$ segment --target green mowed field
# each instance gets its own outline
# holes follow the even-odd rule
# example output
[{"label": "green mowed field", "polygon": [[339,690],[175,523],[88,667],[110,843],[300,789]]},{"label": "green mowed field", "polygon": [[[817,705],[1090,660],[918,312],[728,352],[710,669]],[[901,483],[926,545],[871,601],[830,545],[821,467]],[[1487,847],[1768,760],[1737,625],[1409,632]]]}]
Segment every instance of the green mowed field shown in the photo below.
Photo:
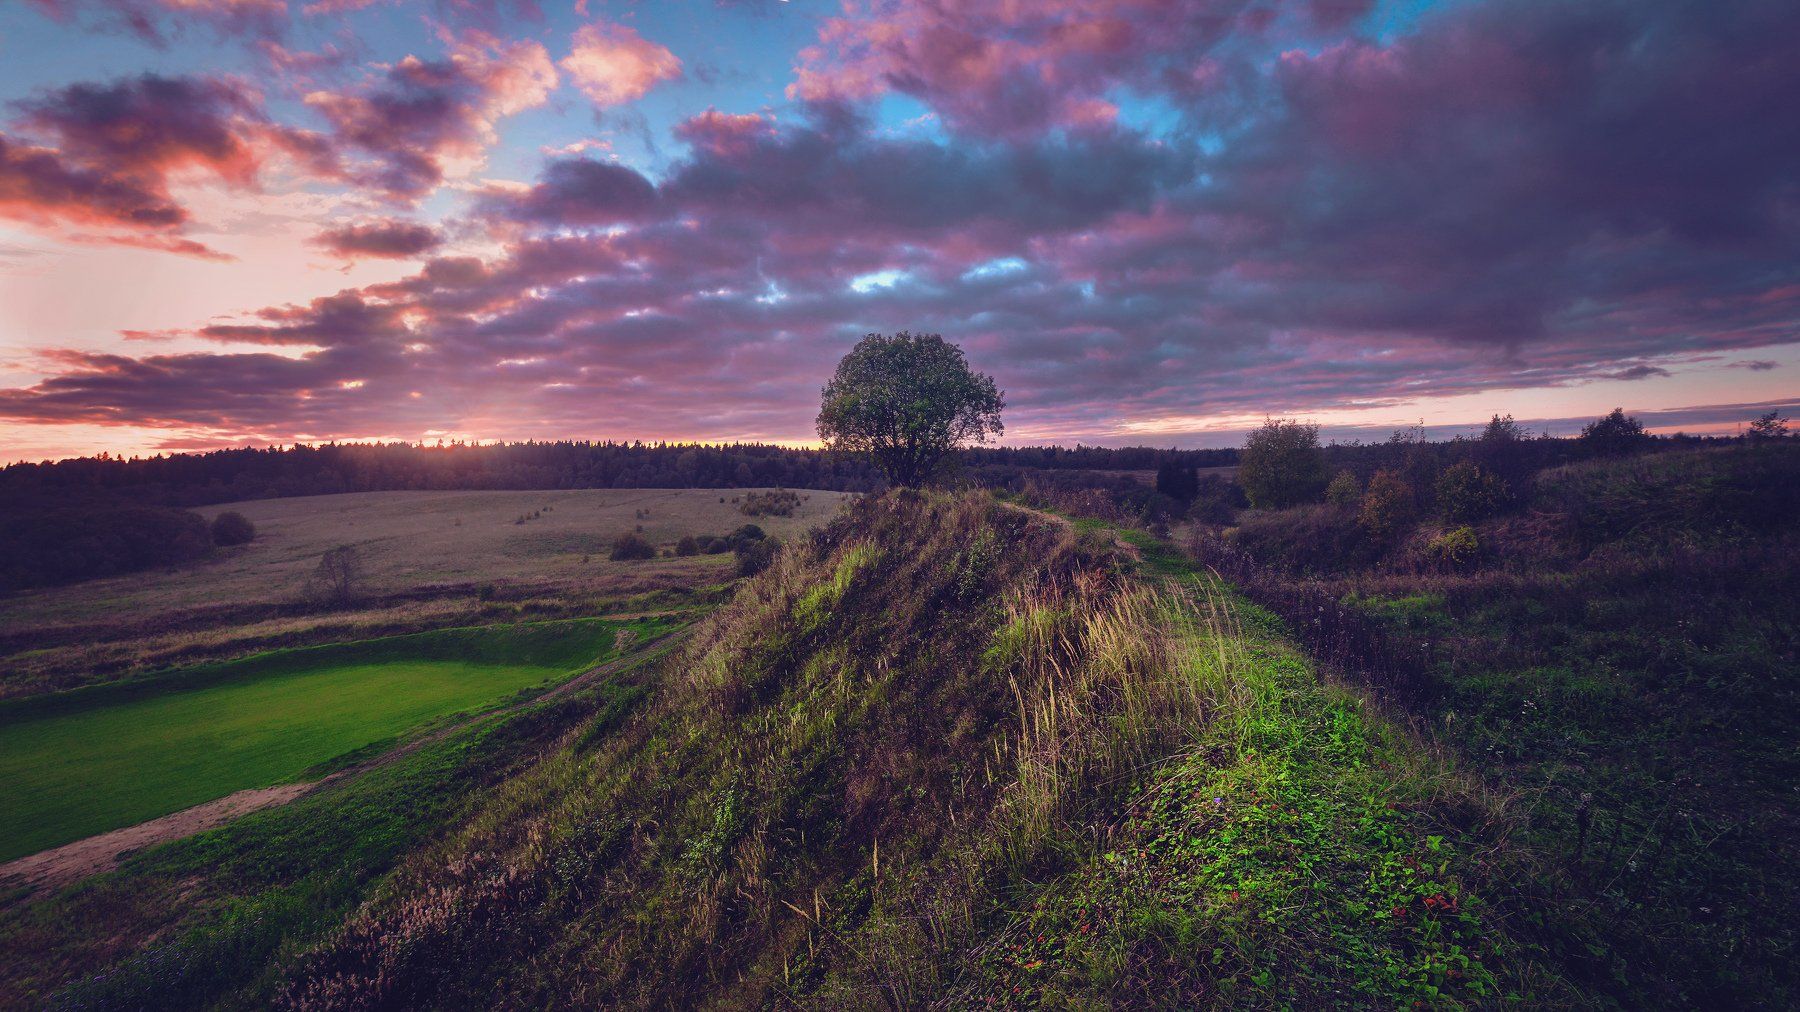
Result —
[{"label": "green mowed field", "polygon": [[614,622],[581,620],[428,633],[301,650],[279,651],[229,664],[176,672],[142,683],[105,686],[0,712],[0,862],[106,831],[135,824],[242,790],[294,781],[310,768],[392,739],[446,715],[487,707],[523,689],[545,686],[616,654],[617,631],[632,628],[635,638],[658,635],[672,625],[664,620]]}]

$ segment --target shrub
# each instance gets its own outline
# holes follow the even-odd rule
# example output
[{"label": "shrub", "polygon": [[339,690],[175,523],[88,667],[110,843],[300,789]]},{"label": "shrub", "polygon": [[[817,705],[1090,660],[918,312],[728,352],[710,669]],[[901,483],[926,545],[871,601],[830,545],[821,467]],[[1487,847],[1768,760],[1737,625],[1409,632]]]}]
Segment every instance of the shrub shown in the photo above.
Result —
[{"label": "shrub", "polygon": [[1479,558],[1480,544],[1474,529],[1466,525],[1454,528],[1432,539],[1427,546],[1427,554],[1435,563],[1448,568],[1464,568],[1474,563]]},{"label": "shrub", "polygon": [[734,549],[746,542],[764,540],[767,534],[758,526],[754,524],[746,524],[725,536],[729,546]]},{"label": "shrub", "polygon": [[1508,498],[1508,491],[1503,481],[1496,475],[1472,462],[1464,461],[1453,465],[1440,474],[1435,484],[1438,506],[1446,520],[1458,524],[1475,523],[1488,518],[1499,512]]},{"label": "shrub", "polygon": [[674,550],[674,554],[679,557],[690,557],[699,554],[699,545],[697,539],[690,535],[679,539]]},{"label": "shrub", "polygon": [[1362,499],[1363,491],[1355,475],[1346,469],[1338,472],[1326,489],[1326,501],[1333,506],[1345,509],[1351,509],[1357,507]]},{"label": "shrub", "polygon": [[1287,419],[1270,419],[1258,430],[1250,434],[1241,455],[1237,477],[1251,504],[1258,509],[1287,507],[1315,500],[1326,485],[1324,458],[1318,442],[1318,426]]},{"label": "shrub", "polygon": [[703,540],[702,546],[704,554],[711,555],[722,554],[731,550],[731,545],[725,538],[717,537],[708,537]]},{"label": "shrub", "polygon": [[1383,468],[1372,477],[1364,494],[1358,516],[1359,525],[1376,539],[1387,540],[1403,530],[1412,522],[1415,502],[1413,489],[1398,474]]},{"label": "shrub", "polygon": [[655,548],[638,533],[629,532],[616,535],[612,545],[610,558],[615,561],[640,560],[654,558],[656,554]]},{"label": "shrub", "polygon": [[255,529],[253,524],[241,514],[234,511],[228,511],[220,514],[211,522],[210,531],[213,543],[218,546],[234,546],[248,543],[255,538]]},{"label": "shrub", "polygon": [[772,562],[779,547],[779,542],[774,539],[762,539],[741,541],[736,548],[737,574],[744,577],[753,576],[765,570]]},{"label": "shrub", "polygon": [[739,511],[745,515],[753,517],[766,516],[791,516],[801,500],[796,493],[786,490],[776,490],[765,493],[749,493],[744,496]]}]

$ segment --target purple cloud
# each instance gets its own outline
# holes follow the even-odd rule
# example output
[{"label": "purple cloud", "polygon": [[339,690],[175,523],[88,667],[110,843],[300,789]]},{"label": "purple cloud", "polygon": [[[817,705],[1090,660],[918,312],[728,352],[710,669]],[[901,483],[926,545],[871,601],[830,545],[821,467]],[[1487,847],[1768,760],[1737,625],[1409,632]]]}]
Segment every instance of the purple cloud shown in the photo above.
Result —
[{"label": "purple cloud", "polygon": [[[1706,10],[1680,5],[1492,0],[1434,9],[1390,38],[1370,35],[1363,2],[883,4],[827,22],[818,45],[797,57],[796,105],[753,113],[709,109],[671,124],[672,154],[635,164],[557,155],[519,182],[472,182],[466,217],[438,226],[381,220],[327,230],[315,241],[345,255],[429,256],[448,233],[484,255],[428,258],[412,275],[191,332],[220,343],[283,346],[294,358],[248,353],[66,358],[48,381],[5,394],[0,411],[16,419],[200,426],[293,436],[471,430],[521,436],[603,431],[694,436],[805,436],[823,372],[862,332],[903,328],[947,333],[1008,389],[1012,431],[1053,435],[1182,432],[1180,420],[1411,403],[1418,398],[1682,375],[1682,361],[1737,358],[1800,339],[1800,122],[1789,110],[1800,87],[1800,15],[1788,3],[1754,0]],[[414,206],[483,159],[501,119],[548,102],[558,66],[538,42],[457,36],[444,60],[405,59],[305,101],[329,129],[311,136],[365,201]],[[230,96],[187,95],[181,106],[215,110],[211,121],[163,120],[100,89],[26,111],[43,144],[13,149],[13,192],[64,190],[116,217],[175,213],[159,235],[185,220],[148,175],[106,192],[97,162],[203,168],[229,183],[254,180],[261,151],[302,149]],[[898,93],[925,106],[929,118],[899,127],[877,103]],[[154,129],[124,134],[104,127],[118,103]],[[233,139],[262,130],[240,163]]]},{"label": "purple cloud", "polygon": [[437,248],[444,241],[438,230],[428,225],[395,219],[380,219],[346,225],[322,231],[311,240],[313,245],[347,259],[368,258],[409,259]]}]

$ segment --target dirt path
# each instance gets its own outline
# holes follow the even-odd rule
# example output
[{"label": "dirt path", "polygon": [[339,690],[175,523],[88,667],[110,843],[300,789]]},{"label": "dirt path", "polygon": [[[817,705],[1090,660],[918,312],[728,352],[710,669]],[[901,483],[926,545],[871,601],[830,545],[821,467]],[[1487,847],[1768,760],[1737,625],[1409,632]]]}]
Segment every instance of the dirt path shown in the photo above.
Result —
[{"label": "dirt path", "polygon": [[156,844],[194,835],[254,811],[293,800],[314,788],[316,783],[300,783],[245,790],[149,821],[112,831],[10,861],[0,866],[0,882],[9,887],[23,886],[39,893],[114,868],[122,854]]},{"label": "dirt path", "polygon": [[255,811],[288,803],[311,792],[393,762],[426,745],[485,720],[576,691],[643,659],[647,652],[686,635],[691,627],[634,645],[630,653],[584,671],[534,697],[514,705],[488,711],[405,742],[388,751],[315,781],[248,789],[145,822],[96,835],[0,864],[0,889],[26,888],[35,896],[115,868],[127,853],[205,832]]}]

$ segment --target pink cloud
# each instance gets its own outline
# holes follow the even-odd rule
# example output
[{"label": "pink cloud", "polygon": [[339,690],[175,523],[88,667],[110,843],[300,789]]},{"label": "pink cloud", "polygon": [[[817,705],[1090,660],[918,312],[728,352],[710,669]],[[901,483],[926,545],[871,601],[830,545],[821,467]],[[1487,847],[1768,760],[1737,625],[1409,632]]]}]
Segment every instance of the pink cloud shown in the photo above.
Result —
[{"label": "pink cloud", "polygon": [[264,167],[273,159],[286,159],[312,175],[334,174],[334,155],[319,135],[278,125],[268,120],[254,91],[235,79],[147,75],[109,83],[82,83],[43,93],[19,104],[18,129],[33,139],[0,139],[0,214],[80,243],[132,246],[211,258],[221,256],[201,244],[176,235],[190,222],[190,213],[170,196],[173,184],[209,177],[237,190],[256,190]]},{"label": "pink cloud", "polygon": [[774,139],[774,124],[770,118],[755,114],[727,114],[710,107],[703,112],[680,122],[673,129],[677,137],[716,156],[725,157],[742,157],[748,154],[753,145]]},{"label": "pink cloud", "polygon": [[589,100],[603,106],[617,105],[637,100],[662,81],[677,79],[682,76],[682,62],[668,49],[643,38],[629,26],[596,22],[584,26],[575,33],[571,52],[559,64]]}]

